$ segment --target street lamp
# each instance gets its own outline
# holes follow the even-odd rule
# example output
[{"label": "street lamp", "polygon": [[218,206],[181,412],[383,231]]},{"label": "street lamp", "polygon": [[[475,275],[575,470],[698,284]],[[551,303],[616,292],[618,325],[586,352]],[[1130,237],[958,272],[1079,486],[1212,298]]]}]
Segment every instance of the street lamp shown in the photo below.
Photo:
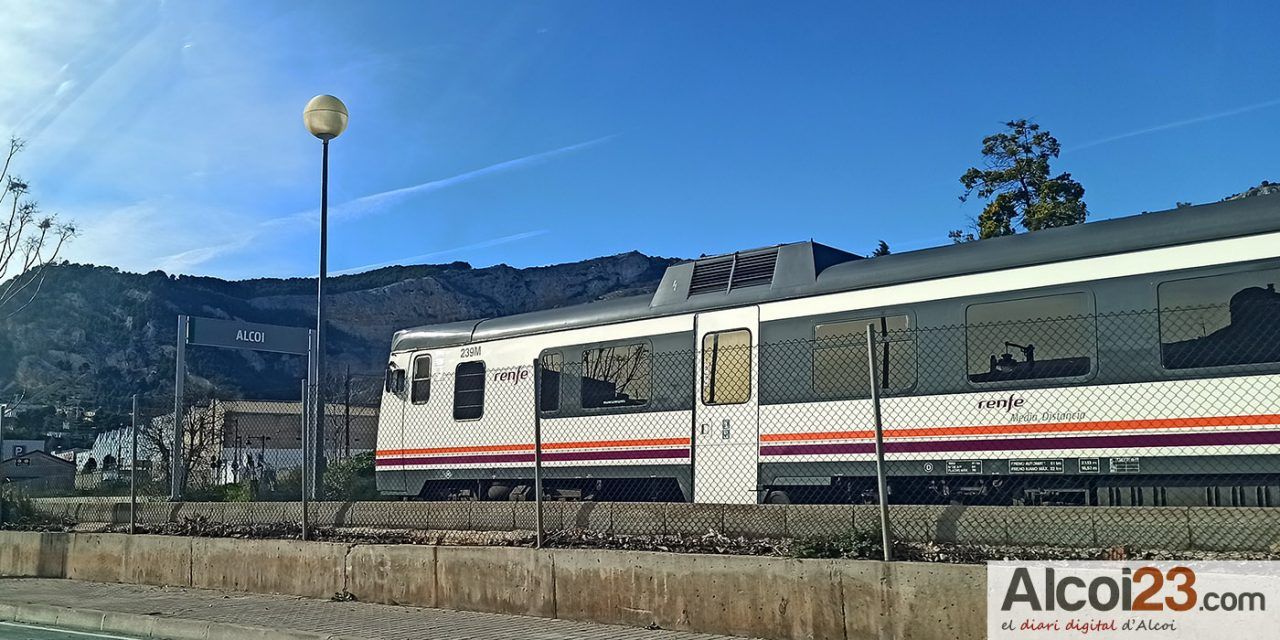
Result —
[{"label": "street lamp", "polygon": [[[323,443],[325,408],[323,393],[323,383],[325,375],[325,288],[327,273],[327,197],[329,141],[342,134],[348,124],[348,112],[342,101],[332,95],[320,95],[311,99],[304,109],[303,117],[305,125],[310,133],[322,141],[322,187],[321,194],[319,271],[317,289],[317,306],[315,366],[316,381],[315,400],[316,405],[315,432],[316,436],[314,442]],[[318,487],[317,479],[323,474],[324,456],[323,447],[319,445],[314,453],[315,474],[311,474],[313,484]]]}]

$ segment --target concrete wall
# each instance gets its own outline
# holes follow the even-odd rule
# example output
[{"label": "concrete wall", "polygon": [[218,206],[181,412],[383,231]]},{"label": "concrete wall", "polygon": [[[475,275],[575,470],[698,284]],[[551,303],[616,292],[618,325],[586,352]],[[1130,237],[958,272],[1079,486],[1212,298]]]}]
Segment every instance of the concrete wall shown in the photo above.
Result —
[{"label": "concrete wall", "polygon": [[0,576],[37,576],[158,585],[202,587],[325,598],[346,591],[361,601],[547,617],[785,640],[824,638],[854,640],[979,640],[985,636],[985,570],[983,566],[629,552],[597,550],[368,545],[101,534],[0,532]]},{"label": "concrete wall", "polygon": [[[894,505],[891,510],[892,531],[897,540],[1018,546],[1103,547],[1128,545],[1145,549],[1237,551],[1269,551],[1280,547],[1280,508],[1144,507],[1007,507]],[[804,537],[844,533],[852,529],[876,532],[880,524],[875,506],[823,505],[710,505],[679,503],[549,503],[544,505],[545,527],[550,531],[574,527],[615,534],[701,534],[712,531],[757,538]],[[317,526],[407,528],[445,530],[506,531],[534,528],[534,505],[527,502],[330,502],[312,504],[309,519]],[[301,521],[300,503],[140,503],[139,522],[180,522],[189,517],[243,525]],[[126,524],[129,516],[127,503],[99,499],[77,502],[62,500],[35,501],[49,516],[81,522]]]}]

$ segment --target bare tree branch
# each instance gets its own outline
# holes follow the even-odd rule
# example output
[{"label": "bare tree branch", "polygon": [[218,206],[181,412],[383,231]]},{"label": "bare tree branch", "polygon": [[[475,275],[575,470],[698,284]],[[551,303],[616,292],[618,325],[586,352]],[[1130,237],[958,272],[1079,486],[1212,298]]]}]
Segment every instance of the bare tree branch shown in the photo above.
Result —
[{"label": "bare tree branch", "polygon": [[4,206],[6,197],[12,200],[6,205],[11,209],[7,221],[0,226],[0,313],[8,318],[29,306],[41,289],[46,275],[45,268],[57,261],[66,243],[76,236],[75,225],[61,223],[55,215],[44,215],[36,201],[26,197],[30,191],[30,184],[12,173],[13,159],[25,148],[25,142],[19,138],[12,137],[0,171],[0,206]]}]

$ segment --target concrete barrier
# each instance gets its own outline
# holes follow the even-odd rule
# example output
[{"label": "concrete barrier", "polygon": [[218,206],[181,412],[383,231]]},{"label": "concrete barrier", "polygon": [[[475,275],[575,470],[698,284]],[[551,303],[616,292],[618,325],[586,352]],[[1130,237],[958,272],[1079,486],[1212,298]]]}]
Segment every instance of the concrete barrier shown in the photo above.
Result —
[{"label": "concrete barrier", "polygon": [[[922,638],[946,638],[958,640],[979,640],[986,637],[986,572],[984,566],[923,563],[878,563],[884,573],[882,587],[880,637],[909,639]],[[847,637],[854,638],[865,630],[856,628],[856,633],[850,632]]]},{"label": "concrete barrier", "polygon": [[1014,546],[1023,545],[1044,545],[1064,547],[1098,547],[1094,526],[1095,518],[1095,510],[1070,507],[1038,507],[1031,510],[1008,509],[1004,514],[1008,539],[1007,543]]},{"label": "concrete barrier", "polygon": [[593,550],[555,550],[556,615],[561,618],[639,626],[657,625],[663,628],[780,639],[833,638],[844,637],[841,590],[831,561],[732,556],[691,555]]},{"label": "concrete barrier", "polygon": [[9,531],[0,531],[0,577],[31,577],[60,578],[66,576],[67,547],[69,540],[67,534],[53,533]]},{"label": "concrete barrier", "polygon": [[556,590],[554,586],[553,562],[550,551],[519,548],[481,547],[443,547],[436,547],[435,561],[436,603],[441,608],[549,617],[555,617]]},{"label": "concrete barrier", "polygon": [[431,607],[438,607],[436,592],[436,547],[403,545],[359,545],[351,548],[346,558],[346,589],[360,601],[386,604]]},{"label": "concrete barrier", "polygon": [[1206,507],[1189,509],[1188,522],[1191,548],[1221,551],[1266,550],[1280,553],[1280,509],[1270,508],[1239,508]]},{"label": "concrete barrier", "polygon": [[159,585],[186,586],[324,598],[346,590],[360,601],[525,615],[749,636],[774,640],[845,638],[852,640],[976,640],[985,634],[985,574],[982,566],[858,561],[564,549],[543,550],[503,547],[441,547],[398,545],[356,545],[278,540],[211,539],[109,534],[0,532],[0,575],[54,577]]},{"label": "concrete barrier", "polygon": [[[1104,547],[1121,546],[1175,550],[1190,549],[1192,545],[1189,522],[1189,512],[1188,508],[1163,507],[1127,507],[1123,508],[1099,508],[1094,511],[1094,531],[1097,544]],[[1230,520],[1228,512],[1224,511],[1223,519]]]},{"label": "concrete barrier", "polygon": [[318,598],[328,598],[345,590],[345,570],[348,545],[341,544],[284,540],[261,540],[193,538],[191,549],[191,586],[211,589],[297,595]]}]

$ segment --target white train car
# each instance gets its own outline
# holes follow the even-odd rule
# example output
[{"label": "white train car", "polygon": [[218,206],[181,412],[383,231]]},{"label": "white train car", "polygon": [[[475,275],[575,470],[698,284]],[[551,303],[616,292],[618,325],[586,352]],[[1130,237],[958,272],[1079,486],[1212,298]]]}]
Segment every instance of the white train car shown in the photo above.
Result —
[{"label": "white train car", "polygon": [[[1264,196],[868,259],[808,241],[672,265],[653,296],[639,296],[515,316],[407,329],[394,336],[377,435],[377,479],[383,493],[434,499],[520,499],[530,494],[535,414],[541,417],[544,477],[551,495],[567,499],[684,500],[719,503],[864,501],[874,496],[873,434],[865,333],[868,323],[880,328],[882,406],[890,487],[894,501],[1006,504],[1142,504],[1275,505],[1280,496],[1280,219],[1280,196]],[[533,362],[542,362],[541,406],[535,406]]]}]

